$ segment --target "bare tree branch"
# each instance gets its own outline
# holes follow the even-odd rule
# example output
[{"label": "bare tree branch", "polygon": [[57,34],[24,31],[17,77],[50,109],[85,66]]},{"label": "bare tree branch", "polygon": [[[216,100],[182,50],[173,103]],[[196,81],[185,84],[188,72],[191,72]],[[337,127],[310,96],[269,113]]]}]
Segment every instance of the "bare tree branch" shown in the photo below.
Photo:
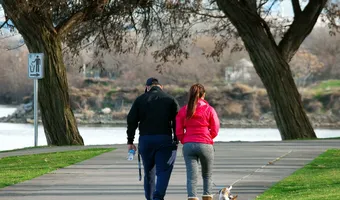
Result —
[{"label": "bare tree branch", "polygon": [[294,13],[295,17],[297,17],[301,14],[302,10],[301,9],[300,3],[299,1],[301,0],[291,0]]},{"label": "bare tree branch", "polygon": [[129,11],[129,15],[131,20],[131,22],[133,26],[134,32],[135,30],[136,36],[138,33],[138,29],[137,31],[136,23],[134,19],[132,11]]},{"label": "bare tree branch", "polygon": [[323,22],[327,22],[329,29],[330,27],[329,34],[331,35],[335,35],[335,34],[340,32],[339,17],[340,19],[340,10],[339,5],[340,1],[338,0],[337,1],[331,2],[325,7],[324,12],[325,10],[325,15],[324,15],[322,20]]},{"label": "bare tree branch", "polygon": [[105,31],[102,26],[101,29],[105,43],[108,49],[110,50],[110,46],[106,35],[105,32]]},{"label": "bare tree branch", "polygon": [[78,23],[84,20],[86,16],[85,13],[85,9],[81,11],[80,11],[73,15],[68,19],[67,19],[61,23],[56,27],[56,31],[59,35],[63,35],[73,26],[77,23]]},{"label": "bare tree branch", "polygon": [[23,43],[15,47],[11,48],[7,48],[7,51],[9,51],[17,49],[25,45],[25,43]]},{"label": "bare tree branch", "polygon": [[227,18],[227,16],[225,15],[221,16],[223,15],[215,15],[206,13],[202,13],[195,9],[191,9],[189,10],[185,10],[186,13],[193,13],[200,16],[203,16],[211,18],[216,18],[220,19],[223,18]]},{"label": "bare tree branch", "polygon": [[242,5],[242,7],[246,7],[249,11],[256,12],[257,12],[257,5],[256,0],[239,0],[240,5]]},{"label": "bare tree branch", "polygon": [[[264,19],[265,18],[269,16],[267,15],[269,15],[271,10],[273,7],[277,2],[278,1],[273,1],[266,12],[265,13]],[[262,6],[263,6],[263,5],[262,4]]]},{"label": "bare tree branch", "polygon": [[282,39],[279,44],[279,50],[285,60],[289,62],[295,54],[298,49],[306,37],[309,35],[313,28],[327,1],[328,0],[311,0],[307,5],[301,14],[295,18],[292,24]]},{"label": "bare tree branch", "polygon": [[101,2],[97,1],[95,1],[87,7],[86,7],[83,9],[74,14],[69,18],[66,19],[62,22],[56,27],[56,31],[59,35],[63,35],[67,33],[72,27],[76,26],[82,22],[86,21],[87,19],[95,16],[98,12],[100,10],[110,1],[108,0],[101,0]]},{"label": "bare tree branch", "polygon": [[0,29],[2,29],[6,23],[7,25],[8,23],[8,19],[6,19],[6,20],[0,27]]},{"label": "bare tree branch", "polygon": [[[260,0],[258,7],[258,9],[260,9],[266,4],[268,4],[266,3],[270,0]],[[278,0],[275,0],[271,3],[273,4]]]},{"label": "bare tree branch", "polygon": [[[236,1],[231,1],[228,5],[232,6],[234,9],[242,11],[242,15],[238,15],[241,16],[245,16],[244,13],[246,13],[250,15],[248,16],[252,16],[253,20],[259,22],[262,27],[264,30],[267,36],[270,40],[271,42],[275,43],[275,40],[273,35],[271,32],[270,28],[265,20],[255,11],[249,9],[248,7],[244,6],[238,2]],[[237,20],[238,19],[235,19],[234,24],[236,27]],[[230,15],[229,14],[229,19],[232,20],[232,16]],[[227,15],[227,11],[223,12]],[[221,7],[222,10],[225,7]],[[237,16],[236,14],[235,16]]]},{"label": "bare tree branch", "polygon": [[257,10],[257,0],[248,0],[248,3],[250,7],[250,9],[256,12]]}]

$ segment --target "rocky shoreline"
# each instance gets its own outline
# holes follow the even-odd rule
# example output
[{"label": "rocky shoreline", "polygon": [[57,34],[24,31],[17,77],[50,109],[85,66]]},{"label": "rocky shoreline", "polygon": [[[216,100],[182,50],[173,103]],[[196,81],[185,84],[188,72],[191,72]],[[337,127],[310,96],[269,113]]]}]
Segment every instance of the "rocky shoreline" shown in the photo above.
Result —
[{"label": "rocky shoreline", "polygon": [[[110,110],[102,110],[101,112],[90,115],[82,113],[75,111],[75,115],[78,125],[83,126],[117,126],[124,127],[126,126],[126,122],[125,118],[114,118],[115,114]],[[264,114],[257,120],[245,118],[231,119],[221,119],[221,127],[228,128],[276,128],[276,123],[271,112]],[[323,115],[308,114],[309,118],[315,128],[340,129],[340,119],[331,113],[326,113]],[[14,113],[5,117],[0,118],[0,122],[11,123],[33,123],[33,113],[31,108],[27,109],[27,106],[21,104]],[[41,119],[39,117],[39,123],[41,123]]]},{"label": "rocky shoreline", "polygon": [[[92,82],[85,81],[82,87],[78,88],[70,87],[70,104],[79,125],[84,126],[126,126],[126,117],[130,109],[133,102],[137,96],[144,92],[144,86],[132,87],[119,87],[110,81]],[[241,84],[236,83],[230,86],[214,86],[206,87],[207,93],[207,101],[214,107],[220,118],[222,127],[235,128],[276,128],[276,123],[273,116],[269,99],[265,89],[261,88],[256,88]],[[340,129],[340,88],[320,90],[311,88],[301,91],[301,98],[303,106],[312,124],[316,128],[333,128]],[[32,96],[26,98],[13,114],[4,118],[0,118],[0,122],[21,123],[33,123],[33,113]],[[176,85],[167,85],[166,92],[175,97],[181,107],[185,105],[187,100],[187,89]]]}]

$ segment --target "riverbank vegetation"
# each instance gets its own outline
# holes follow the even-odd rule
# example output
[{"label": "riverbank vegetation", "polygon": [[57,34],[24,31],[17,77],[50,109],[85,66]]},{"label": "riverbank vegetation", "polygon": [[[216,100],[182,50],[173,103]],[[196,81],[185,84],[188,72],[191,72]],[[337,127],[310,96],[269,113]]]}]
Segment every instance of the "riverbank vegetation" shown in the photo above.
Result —
[{"label": "riverbank vegetation", "polygon": [[[114,124],[121,125],[125,123],[126,116],[134,99],[144,91],[144,82],[148,77],[153,76],[157,77],[165,87],[165,91],[176,97],[182,107],[187,101],[187,93],[189,86],[195,82],[203,83],[207,89],[207,99],[216,109],[222,121],[222,125],[234,127],[276,127],[267,93],[254,69],[248,55],[245,51],[234,51],[231,47],[226,49],[218,62],[211,58],[201,57],[202,53],[212,51],[214,46],[210,37],[202,36],[190,47],[191,55],[180,65],[173,63],[169,63],[159,68],[150,53],[139,57],[132,53],[121,55],[104,55],[102,59],[92,59],[94,53],[91,49],[80,52],[79,56],[65,55],[70,91],[71,107],[79,124]],[[304,107],[314,127],[340,127],[340,80],[336,79],[340,73],[337,57],[338,42],[333,42],[340,40],[340,36],[328,37],[326,31],[317,27],[304,43],[290,63],[295,81],[299,89]],[[4,51],[1,58],[3,63],[0,67],[4,73],[1,75],[0,84],[4,86],[0,88],[0,104],[13,104],[19,107],[16,113],[9,117],[0,119],[2,122],[31,123],[33,119],[31,108],[33,82],[26,77],[26,70],[27,50],[23,47],[10,52]],[[13,66],[13,70],[9,70],[8,65]]]},{"label": "riverbank vegetation", "polygon": [[[125,120],[131,105],[136,97],[144,92],[144,86],[141,84],[134,86],[121,86],[113,80],[88,78],[78,83],[78,87],[70,87],[70,93],[71,105],[79,124],[100,124],[125,125]],[[226,127],[275,127],[275,122],[273,118],[269,101],[266,91],[262,88],[247,85],[238,83],[234,83],[229,85],[206,86],[207,93],[206,98],[209,102],[216,110],[222,122],[222,125]],[[310,119],[315,127],[340,127],[340,87],[338,86],[339,80],[328,80],[314,84],[309,87],[300,89],[303,105]],[[26,123],[33,123],[33,115],[32,110],[25,111],[25,107],[23,103],[13,115],[0,119],[5,122]],[[188,87],[173,85],[165,85],[164,90],[175,97],[182,107],[187,101]],[[30,102],[29,97],[25,101]]]}]

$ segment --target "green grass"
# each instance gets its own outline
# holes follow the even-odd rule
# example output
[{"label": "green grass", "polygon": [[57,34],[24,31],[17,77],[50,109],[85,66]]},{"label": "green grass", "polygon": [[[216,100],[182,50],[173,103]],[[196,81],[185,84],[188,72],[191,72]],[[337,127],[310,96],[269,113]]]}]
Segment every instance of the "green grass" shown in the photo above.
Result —
[{"label": "green grass", "polygon": [[256,199],[259,200],[319,200],[340,200],[340,150],[328,150],[303,168],[297,171],[290,176],[281,181],[268,190],[263,194]]},{"label": "green grass", "polygon": [[324,81],[317,85],[312,88],[311,87],[311,91],[315,94],[315,96],[317,99],[321,97],[322,95],[330,93],[333,93],[333,91],[336,91],[340,89],[340,80],[326,80],[328,81]]},{"label": "green grass", "polygon": [[318,89],[322,89],[322,90],[334,88],[340,88],[340,80],[326,80],[328,81],[324,81],[320,83],[320,84],[313,88]]},{"label": "green grass", "polygon": [[0,153],[12,152],[16,151],[25,150],[36,149],[43,148],[47,148],[50,146],[38,146],[36,147],[27,147],[15,149],[9,150],[0,151]]},{"label": "green grass", "polygon": [[108,92],[106,94],[107,97],[110,97],[119,91],[115,88],[112,89]]},{"label": "green grass", "polygon": [[96,156],[106,152],[112,151],[114,148],[93,148],[91,149],[50,153],[36,154],[32,155],[16,156],[1,158],[0,161],[0,188],[1,188],[31,179],[53,171],[57,169],[65,167]]},{"label": "green grass", "polygon": [[176,87],[171,90],[169,90],[169,94],[170,93],[175,96],[179,95],[183,95],[186,91],[187,89],[186,88]]}]

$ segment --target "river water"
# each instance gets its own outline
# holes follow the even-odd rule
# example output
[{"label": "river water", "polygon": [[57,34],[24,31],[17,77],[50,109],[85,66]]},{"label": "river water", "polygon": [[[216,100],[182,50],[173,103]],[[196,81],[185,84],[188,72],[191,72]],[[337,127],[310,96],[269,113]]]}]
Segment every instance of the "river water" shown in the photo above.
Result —
[{"label": "river water", "polygon": [[[9,150],[19,148],[34,146],[34,126],[31,124],[0,123],[0,150]],[[266,128],[221,128],[219,134],[215,139],[215,141],[222,141],[226,142],[233,141],[280,141],[281,139],[278,129]],[[122,144],[126,143],[126,127],[114,127],[92,126],[80,126],[79,131],[83,138],[86,145],[113,144]],[[316,129],[317,138],[321,138],[340,137],[340,130]],[[14,112],[16,108],[3,106],[0,105],[0,117],[6,116]],[[38,145],[47,145],[44,133],[43,127],[39,125],[39,130]]]}]

